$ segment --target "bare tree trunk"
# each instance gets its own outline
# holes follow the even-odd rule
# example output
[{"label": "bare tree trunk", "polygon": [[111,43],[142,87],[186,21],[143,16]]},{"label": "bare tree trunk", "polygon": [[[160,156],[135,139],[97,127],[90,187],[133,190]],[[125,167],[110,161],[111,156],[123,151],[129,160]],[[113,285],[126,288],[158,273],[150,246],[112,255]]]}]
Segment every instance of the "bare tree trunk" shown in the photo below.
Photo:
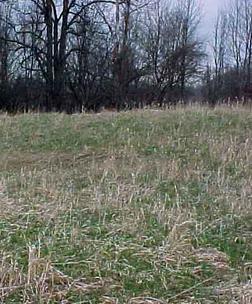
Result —
[{"label": "bare tree trunk", "polygon": [[54,91],[54,86],[53,65],[53,33],[52,12],[52,1],[50,0],[46,0],[45,8],[45,15],[44,15],[46,27],[46,79],[47,101],[47,111],[51,111],[53,107]]}]

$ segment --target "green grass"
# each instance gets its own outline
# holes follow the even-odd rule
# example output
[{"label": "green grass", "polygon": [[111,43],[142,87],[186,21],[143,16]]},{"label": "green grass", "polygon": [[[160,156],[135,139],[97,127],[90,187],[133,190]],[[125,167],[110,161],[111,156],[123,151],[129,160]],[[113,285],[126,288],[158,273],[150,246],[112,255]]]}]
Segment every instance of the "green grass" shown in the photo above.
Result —
[{"label": "green grass", "polygon": [[[229,303],[234,299],[246,304],[252,299],[251,273],[252,261],[252,116],[251,110],[218,108],[213,111],[196,107],[166,111],[136,111],[117,114],[107,112],[97,115],[32,114],[0,117],[0,301],[4,303],[61,303],[130,303]],[[243,296],[246,287],[247,299]]]}]

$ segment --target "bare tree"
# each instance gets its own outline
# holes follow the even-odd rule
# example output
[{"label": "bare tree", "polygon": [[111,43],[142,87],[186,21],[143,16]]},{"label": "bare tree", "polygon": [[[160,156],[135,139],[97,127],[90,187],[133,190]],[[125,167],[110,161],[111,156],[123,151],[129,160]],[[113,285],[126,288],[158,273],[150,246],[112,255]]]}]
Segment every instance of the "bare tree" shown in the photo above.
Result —
[{"label": "bare tree", "polygon": [[[26,54],[28,48],[35,57],[37,64],[46,83],[47,99],[47,110],[55,109],[60,111],[64,96],[66,79],[66,69],[67,61],[72,52],[76,51],[69,43],[70,36],[73,32],[75,25],[81,22],[83,16],[83,12],[90,6],[100,2],[106,2],[113,3],[113,1],[105,0],[84,1],[70,0],[57,1],[55,0],[30,0],[29,10],[33,12],[27,20],[28,25],[20,27],[20,25],[16,27],[17,38],[14,42],[22,48]],[[29,15],[23,6],[18,13],[22,17]],[[30,35],[31,39],[24,40],[24,35]]]},{"label": "bare tree", "polygon": [[121,2],[117,0],[115,7],[115,18],[114,27],[111,27],[113,41],[114,45],[112,53],[112,69],[114,93],[113,94],[114,103],[119,110],[125,101],[128,105],[131,103],[127,98],[128,91],[131,83],[140,79],[143,74],[143,68],[137,68],[135,64],[136,50],[133,46],[137,39],[134,35],[134,28],[136,29],[137,18],[140,10],[144,8],[148,5],[148,1],[125,0]]},{"label": "bare tree", "polygon": [[222,91],[223,89],[223,78],[225,71],[225,66],[227,58],[226,59],[227,53],[227,48],[226,44],[227,34],[227,18],[226,16],[223,12],[219,12],[216,20],[214,32],[213,56],[214,62],[214,79],[212,95],[210,98],[212,104],[217,102],[218,98],[220,98],[223,93]]},{"label": "bare tree", "polygon": [[157,100],[161,106],[165,99],[172,100],[184,99],[185,87],[191,77],[196,75],[203,55],[201,48],[201,44],[196,37],[196,32],[198,23],[199,13],[196,1],[186,1],[186,3],[179,1],[171,1],[165,5],[163,1],[158,1],[152,9],[146,16],[145,29],[145,49],[153,74],[149,76],[155,83],[157,94]]},{"label": "bare tree", "polygon": [[214,71],[213,80],[215,96],[215,100],[220,99],[238,99],[251,97],[252,86],[251,79],[252,42],[252,3],[248,0],[230,0],[229,4],[223,12],[218,17],[215,25],[213,51],[214,65]]},{"label": "bare tree", "polygon": [[8,26],[8,21],[10,17],[12,6],[11,8],[11,3],[5,1],[5,2],[1,1],[0,4],[0,83],[5,86],[8,81],[9,73],[9,67],[8,62],[9,64],[10,47],[8,41],[9,36],[10,38],[10,32],[11,30],[9,24]]}]

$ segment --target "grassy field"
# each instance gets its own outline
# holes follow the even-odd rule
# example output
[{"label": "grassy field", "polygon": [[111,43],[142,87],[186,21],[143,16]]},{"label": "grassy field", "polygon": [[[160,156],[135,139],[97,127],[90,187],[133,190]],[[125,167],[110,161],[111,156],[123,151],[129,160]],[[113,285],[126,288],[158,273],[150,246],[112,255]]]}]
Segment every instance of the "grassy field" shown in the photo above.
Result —
[{"label": "grassy field", "polygon": [[136,111],[117,114],[104,112],[96,115],[32,114],[13,116],[0,115],[0,303],[91,303],[108,304],[219,303],[252,303],[252,110],[218,108],[214,110],[189,108],[166,111]]}]

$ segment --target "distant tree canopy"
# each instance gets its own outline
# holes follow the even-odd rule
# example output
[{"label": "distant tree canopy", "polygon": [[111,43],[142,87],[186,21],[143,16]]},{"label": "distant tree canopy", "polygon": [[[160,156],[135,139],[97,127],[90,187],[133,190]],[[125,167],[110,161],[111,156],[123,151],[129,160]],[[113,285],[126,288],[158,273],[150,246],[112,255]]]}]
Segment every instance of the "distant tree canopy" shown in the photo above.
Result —
[{"label": "distant tree canopy", "polygon": [[204,45],[198,37],[198,27],[200,23],[201,9],[198,0],[26,0],[0,0],[0,110],[13,112],[20,111],[65,111],[71,113],[91,110],[96,111],[104,107],[122,109],[156,104],[160,106],[186,102],[192,96],[193,88],[202,81],[202,98],[213,103],[218,99],[230,97],[240,97],[245,90],[250,88],[250,69],[252,42],[252,19],[251,6],[247,0],[234,1],[229,12],[222,13],[217,19],[213,49],[214,63],[204,68],[207,56],[204,52]]}]

